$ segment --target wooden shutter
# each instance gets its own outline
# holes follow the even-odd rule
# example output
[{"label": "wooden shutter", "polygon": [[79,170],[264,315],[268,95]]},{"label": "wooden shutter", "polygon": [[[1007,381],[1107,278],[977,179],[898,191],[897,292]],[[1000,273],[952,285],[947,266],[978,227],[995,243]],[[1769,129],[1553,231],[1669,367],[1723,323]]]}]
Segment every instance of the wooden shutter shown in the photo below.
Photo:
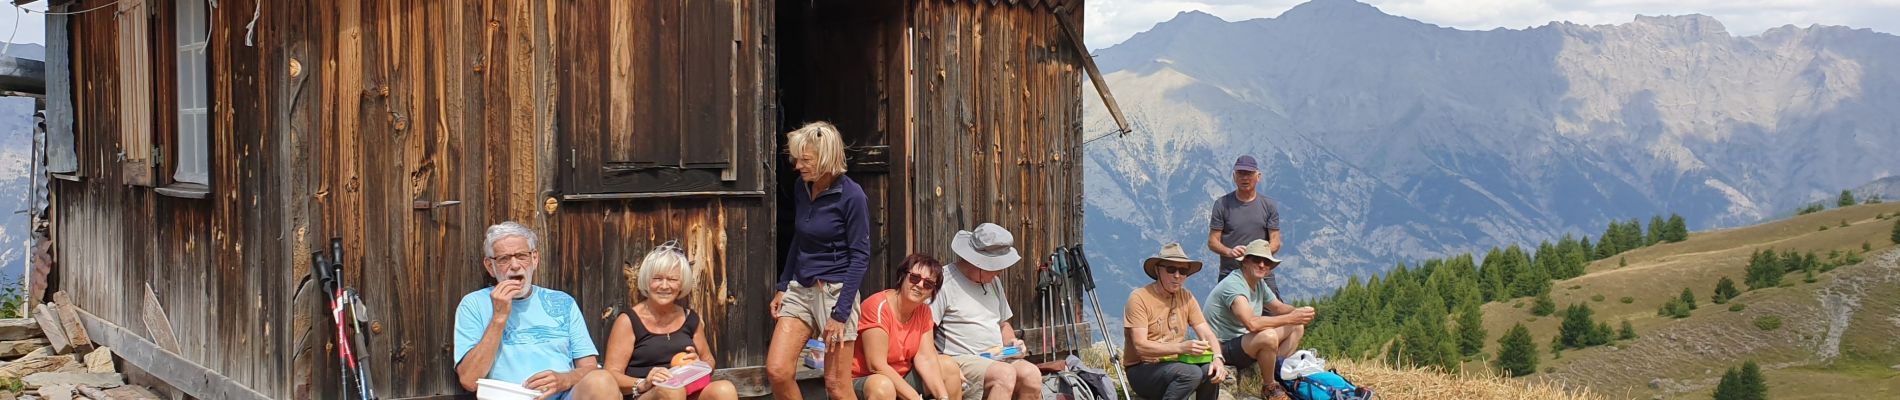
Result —
[{"label": "wooden shutter", "polygon": [[562,124],[562,141],[572,174],[563,178],[565,192],[572,194],[756,191],[761,182],[737,182],[735,157],[738,132],[737,52],[742,50],[735,0],[593,2],[605,10],[576,7],[562,19],[575,25],[572,34],[559,37],[564,72],[562,113],[572,118]]}]

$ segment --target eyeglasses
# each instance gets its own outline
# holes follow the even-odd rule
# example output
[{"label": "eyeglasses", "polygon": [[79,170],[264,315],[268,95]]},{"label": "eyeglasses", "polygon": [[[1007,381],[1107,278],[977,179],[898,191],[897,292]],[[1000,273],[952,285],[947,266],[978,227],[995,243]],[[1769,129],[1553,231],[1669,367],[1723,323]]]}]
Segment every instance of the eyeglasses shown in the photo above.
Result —
[{"label": "eyeglasses", "polygon": [[1186,276],[1190,274],[1190,269],[1186,267],[1166,265],[1162,265],[1160,270],[1162,273],[1173,274],[1180,274],[1178,275]]},{"label": "eyeglasses", "polygon": [[527,262],[536,252],[531,250],[526,252],[517,253],[506,255],[501,255],[492,257],[488,257],[489,260],[497,263],[508,264]]},{"label": "eyeglasses", "polygon": [[940,282],[933,279],[929,279],[924,275],[912,272],[912,273],[908,274],[908,282],[912,284],[919,285],[930,290],[934,290],[938,289]]}]

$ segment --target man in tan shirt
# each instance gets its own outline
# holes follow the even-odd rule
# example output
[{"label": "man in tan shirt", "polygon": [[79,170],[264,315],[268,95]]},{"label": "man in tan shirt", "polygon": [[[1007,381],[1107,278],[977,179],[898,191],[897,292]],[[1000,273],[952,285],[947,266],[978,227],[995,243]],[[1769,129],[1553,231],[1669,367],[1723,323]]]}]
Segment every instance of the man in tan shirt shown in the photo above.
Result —
[{"label": "man in tan shirt", "polygon": [[[1182,286],[1186,278],[1202,269],[1201,263],[1188,258],[1178,243],[1170,243],[1162,248],[1160,254],[1145,261],[1144,270],[1155,282],[1137,289],[1131,294],[1124,311],[1124,329],[1131,355],[1125,363],[1128,380],[1135,394],[1149,399],[1187,399],[1191,393],[1198,400],[1211,400],[1218,397],[1218,385],[1229,375],[1222,365],[1223,357],[1218,346],[1212,346],[1214,335],[1195,297]],[[1189,328],[1194,330],[1198,340],[1186,340]],[[1207,354],[1211,354],[1211,360],[1195,360]]]}]

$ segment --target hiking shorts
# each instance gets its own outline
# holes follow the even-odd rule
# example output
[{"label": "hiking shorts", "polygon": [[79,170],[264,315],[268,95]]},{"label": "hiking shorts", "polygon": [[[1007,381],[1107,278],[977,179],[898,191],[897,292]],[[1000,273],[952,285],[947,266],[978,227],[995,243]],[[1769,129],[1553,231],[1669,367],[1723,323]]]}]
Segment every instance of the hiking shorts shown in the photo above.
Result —
[{"label": "hiking shorts", "polygon": [[[830,316],[834,306],[839,302],[839,295],[843,285],[838,282],[818,282],[812,287],[805,287],[795,280],[789,282],[784,294],[779,312],[775,317],[784,318],[795,318],[806,324],[811,330],[812,337],[821,339],[826,322],[831,320]],[[851,312],[844,323],[843,341],[853,341],[857,338],[858,299],[851,299],[852,305]]]}]

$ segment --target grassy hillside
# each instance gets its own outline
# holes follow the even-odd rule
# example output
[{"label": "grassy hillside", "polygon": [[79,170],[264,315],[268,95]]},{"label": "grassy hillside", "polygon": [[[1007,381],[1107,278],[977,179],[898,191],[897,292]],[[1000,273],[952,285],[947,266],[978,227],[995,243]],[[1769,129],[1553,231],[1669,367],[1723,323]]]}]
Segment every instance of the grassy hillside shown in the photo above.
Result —
[{"label": "grassy hillside", "polygon": [[[1875,219],[1879,214],[1900,214],[1900,202],[1835,209],[1747,227],[1691,234],[1687,241],[1645,247],[1590,264],[1585,275],[1556,282],[1551,294],[1559,309],[1574,303],[1586,303],[1596,311],[1596,319],[1615,326],[1628,319],[1634,326],[1639,338],[1604,346],[1564,351],[1561,359],[1553,360],[1546,345],[1557,333],[1562,314],[1535,318],[1530,311],[1530,298],[1483,305],[1484,325],[1489,333],[1485,354],[1496,355],[1498,337],[1516,323],[1524,323],[1538,344],[1542,361],[1538,373],[1520,379],[1568,387],[1584,387],[1615,398],[1708,398],[1723,370],[1753,359],[1764,367],[1772,398],[1900,398],[1900,331],[1900,251],[1889,238],[1897,218]],[[1760,249],[1812,251],[1824,258],[1830,251],[1861,252],[1863,243],[1872,248],[1862,263],[1844,266],[1818,275],[1815,283],[1804,283],[1801,272],[1789,273],[1781,287],[1747,291],[1728,303],[1746,307],[1737,313],[1709,301],[1717,280],[1725,276],[1741,284],[1750,255]],[[1688,319],[1658,317],[1656,309],[1687,287],[1694,291],[1699,307]],[[1776,330],[1762,330],[1753,321],[1771,315],[1785,322]],[[1466,370],[1486,371],[1490,368],[1476,361],[1465,363]]]}]

